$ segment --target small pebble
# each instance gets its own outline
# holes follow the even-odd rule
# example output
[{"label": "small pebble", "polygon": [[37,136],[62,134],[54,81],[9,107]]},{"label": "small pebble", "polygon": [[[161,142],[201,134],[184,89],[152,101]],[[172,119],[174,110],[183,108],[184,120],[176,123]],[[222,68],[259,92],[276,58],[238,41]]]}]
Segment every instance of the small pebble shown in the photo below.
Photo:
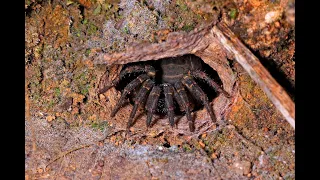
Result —
[{"label": "small pebble", "polygon": [[201,137],[202,139],[206,137],[208,135],[205,133],[201,135]]},{"label": "small pebble", "polygon": [[218,156],[214,153],[211,154],[211,159],[216,159],[217,157]]},{"label": "small pebble", "polygon": [[178,146],[176,145],[174,145],[170,147],[169,150],[173,152],[177,152],[178,150]]},{"label": "small pebble", "polygon": [[236,173],[243,175],[246,175],[250,173],[251,171],[251,162],[247,161],[236,161],[233,165],[232,167],[235,169]]},{"label": "small pebble", "polygon": [[39,172],[37,173],[42,173],[43,171],[42,167],[41,169],[40,167],[37,171]]},{"label": "small pebble", "polygon": [[199,142],[200,147],[203,148],[205,147],[205,145],[202,141],[201,139]]},{"label": "small pebble", "polygon": [[280,13],[279,11],[270,11],[272,12],[268,12],[265,16],[265,21],[266,23],[270,23],[273,22],[279,18],[281,14]]},{"label": "small pebble", "polygon": [[49,116],[46,117],[46,120],[49,122],[53,121],[53,120],[57,118],[54,116],[49,115]]},{"label": "small pebble", "polygon": [[99,97],[102,101],[103,100],[105,99],[105,96],[102,94],[100,94]]}]

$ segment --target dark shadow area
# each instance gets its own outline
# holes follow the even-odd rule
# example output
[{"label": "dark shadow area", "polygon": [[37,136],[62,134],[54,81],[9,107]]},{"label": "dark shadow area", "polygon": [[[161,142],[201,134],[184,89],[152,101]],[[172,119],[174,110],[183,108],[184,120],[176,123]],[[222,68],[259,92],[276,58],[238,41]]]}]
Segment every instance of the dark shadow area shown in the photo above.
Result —
[{"label": "dark shadow area", "polygon": [[285,90],[294,102],[295,87],[294,86],[286,76],[279,68],[279,65],[276,64],[273,59],[270,59],[261,57],[259,53],[254,51],[250,49],[253,53],[260,61],[263,66],[268,70],[271,75]]}]

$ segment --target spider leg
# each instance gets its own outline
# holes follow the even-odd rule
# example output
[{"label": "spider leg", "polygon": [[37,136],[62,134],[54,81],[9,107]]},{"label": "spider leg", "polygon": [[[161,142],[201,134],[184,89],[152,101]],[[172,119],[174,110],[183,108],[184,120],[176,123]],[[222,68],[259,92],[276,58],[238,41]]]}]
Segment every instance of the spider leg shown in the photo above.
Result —
[{"label": "spider leg", "polygon": [[187,75],[182,78],[182,82],[187,88],[195,97],[199,97],[202,102],[203,103],[211,118],[214,123],[216,120],[214,113],[211,106],[210,106],[208,98],[206,95],[194,80],[192,77]]},{"label": "spider leg", "polygon": [[158,86],[154,86],[151,91],[149,95],[146,103],[147,117],[146,123],[147,127],[151,127],[150,126],[152,120],[152,117],[156,110],[158,102],[159,96],[160,98],[161,88]]},{"label": "spider leg", "polygon": [[146,73],[149,77],[154,78],[155,74],[155,70],[152,66],[148,65],[143,66],[139,65],[134,65],[136,66],[130,66],[120,72],[119,76],[118,76],[108,85],[107,85],[98,92],[98,94],[104,93],[105,92],[112,87],[118,84],[121,79],[127,74],[139,72],[146,72]]},{"label": "spider leg", "polygon": [[205,73],[200,71],[194,71],[196,72],[191,72],[191,74],[193,77],[205,80],[214,90],[219,92],[225,95],[226,97],[230,98],[231,96],[215,82]]},{"label": "spider leg", "polygon": [[173,87],[169,84],[164,84],[163,86],[164,90],[165,100],[166,107],[168,111],[169,112],[167,112],[170,124],[173,128],[174,124],[174,112],[173,95]]},{"label": "spider leg", "polygon": [[179,81],[174,84],[174,85],[179,96],[181,100],[181,102],[184,106],[186,114],[187,119],[189,123],[189,128],[192,133],[195,130],[194,123],[191,116],[190,108],[190,104],[191,104],[187,95],[187,94],[183,85],[180,81]]},{"label": "spider leg", "polygon": [[181,111],[185,111],[185,107],[183,102],[180,96],[179,95],[179,94],[175,88],[173,88],[173,96],[176,101],[177,102],[179,106]]},{"label": "spider leg", "polygon": [[118,102],[115,107],[112,111],[110,116],[113,117],[114,117],[117,112],[123,104],[125,99],[126,99],[126,96],[134,89],[139,85],[149,78],[148,75],[144,74],[143,74],[139,76],[128,84],[124,89],[122,94]]},{"label": "spider leg", "polygon": [[143,84],[138,93],[136,99],[135,97],[135,102],[132,110],[128,121],[127,128],[130,128],[132,125],[134,116],[135,116],[137,109],[139,105],[140,104],[141,104],[147,95],[147,94],[153,86],[154,84],[152,80],[148,79],[143,83]]}]

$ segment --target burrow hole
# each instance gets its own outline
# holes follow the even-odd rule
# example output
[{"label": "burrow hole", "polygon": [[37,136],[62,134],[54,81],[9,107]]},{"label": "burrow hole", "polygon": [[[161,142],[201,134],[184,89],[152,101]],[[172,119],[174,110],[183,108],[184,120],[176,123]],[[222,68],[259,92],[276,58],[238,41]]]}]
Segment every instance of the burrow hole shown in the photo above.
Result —
[{"label": "burrow hole", "polygon": [[[144,61],[142,62],[137,62],[125,64],[121,69],[123,70],[129,66],[138,65],[150,65],[154,67],[156,71],[156,76],[154,80],[156,86],[162,84],[162,78],[163,70],[161,66],[161,62],[169,59],[164,57],[164,59]],[[214,70],[200,58],[196,56],[191,54],[186,55],[174,58],[190,58],[195,61],[199,60],[203,69],[199,69],[204,72],[211,78],[219,85],[221,86],[222,82],[218,75],[218,73]],[[200,79],[194,79],[207,96],[210,102],[218,95],[207,83]],[[133,80],[138,76],[145,72],[137,72],[128,74],[123,78],[120,81],[115,87],[117,90],[122,92],[127,84]],[[164,94],[162,89],[158,103],[156,114],[162,116],[160,117],[166,116],[167,112],[165,105]],[[203,106],[200,100],[192,96],[190,92],[185,88],[193,105],[193,112],[203,109]],[[131,104],[134,104],[134,97],[138,92],[141,86],[138,86],[133,92],[128,95]],[[185,115],[181,111],[176,101],[174,100],[175,111],[175,115]],[[145,106],[146,98],[143,103]]]}]

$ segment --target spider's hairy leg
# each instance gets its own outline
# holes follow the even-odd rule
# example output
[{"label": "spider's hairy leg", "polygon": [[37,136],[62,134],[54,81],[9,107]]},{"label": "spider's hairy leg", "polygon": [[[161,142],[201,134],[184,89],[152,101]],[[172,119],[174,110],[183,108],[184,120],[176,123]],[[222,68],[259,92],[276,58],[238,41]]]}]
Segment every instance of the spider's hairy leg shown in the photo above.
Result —
[{"label": "spider's hairy leg", "polygon": [[118,102],[112,111],[110,116],[113,117],[114,117],[117,112],[123,104],[125,99],[126,99],[126,96],[139,85],[145,81],[145,80],[149,79],[148,75],[144,74],[143,74],[139,76],[128,84],[124,89]]},{"label": "spider's hairy leg", "polygon": [[231,96],[215,82],[204,72],[200,71],[193,71],[195,72],[190,72],[193,77],[201,79],[207,82],[214,90],[219,92],[223,94],[228,98],[232,97]]},{"label": "spider's hairy leg", "polygon": [[185,111],[185,107],[181,98],[179,95],[179,94],[175,88],[173,88],[173,96],[176,101],[178,104],[181,111]]},{"label": "spider's hairy leg", "polygon": [[165,102],[167,110],[167,112],[170,124],[173,128],[174,124],[174,112],[173,95],[173,87],[169,84],[164,84],[163,86],[165,98]]},{"label": "spider's hairy leg", "polygon": [[118,84],[122,78],[124,78],[126,74],[141,72],[145,72],[150,78],[154,78],[155,76],[155,70],[152,66],[148,65],[143,66],[141,65],[133,65],[135,66],[130,66],[126,68],[120,72],[119,76],[116,77],[111,83],[107,85],[98,92],[98,94],[104,93],[105,92],[112,87]]},{"label": "spider's hairy leg", "polygon": [[151,127],[150,126],[152,120],[152,117],[156,110],[158,102],[159,96],[160,98],[161,88],[158,86],[154,86],[151,91],[148,97],[145,107],[147,111],[147,118],[146,123],[147,127]]},{"label": "spider's hairy leg", "polygon": [[127,128],[130,128],[132,125],[134,116],[135,116],[137,109],[139,105],[140,104],[144,101],[146,97],[148,92],[150,92],[151,88],[154,86],[154,82],[152,80],[148,79],[143,83],[143,84],[138,93],[136,99],[135,97],[135,102],[132,110],[128,121]]},{"label": "spider's hairy leg", "polygon": [[209,103],[208,97],[207,96],[198,85],[191,76],[186,75],[186,76],[183,77],[182,82],[187,88],[196,98],[200,98],[200,99],[205,107],[211,118],[214,123],[216,120],[213,110]]},{"label": "spider's hairy leg", "polygon": [[179,97],[180,97],[181,101],[182,105],[183,104],[186,114],[187,119],[189,123],[189,128],[192,133],[195,130],[194,123],[191,116],[190,108],[190,104],[191,104],[188,97],[183,85],[180,81],[179,81],[175,83],[174,86],[175,87]]}]

